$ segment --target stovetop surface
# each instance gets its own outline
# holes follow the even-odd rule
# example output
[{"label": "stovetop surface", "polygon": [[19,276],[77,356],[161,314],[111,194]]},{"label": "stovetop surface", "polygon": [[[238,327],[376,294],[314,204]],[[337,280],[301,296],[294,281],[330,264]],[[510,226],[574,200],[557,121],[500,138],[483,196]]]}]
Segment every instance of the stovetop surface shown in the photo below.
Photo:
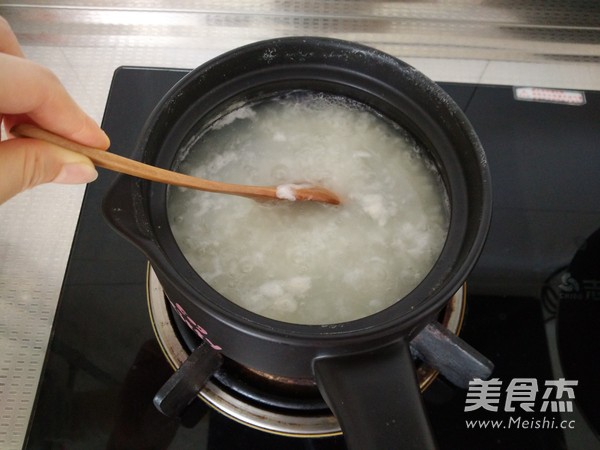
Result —
[{"label": "stovetop surface", "polygon": [[[493,375],[501,384],[497,412],[480,408],[466,412],[467,393],[438,378],[423,395],[440,449],[557,449],[570,448],[561,424],[583,427],[570,412],[541,411],[545,383],[559,378],[552,370],[544,322],[559,311],[582,311],[579,305],[585,305],[584,314],[559,315],[561,342],[570,343],[569,335],[584,336],[573,345],[581,351],[560,355],[570,361],[564,368],[581,367],[577,358],[589,358],[588,343],[599,341],[597,328],[584,319],[596,312],[594,298],[567,298],[558,275],[567,272],[573,256],[600,225],[600,154],[597,144],[600,140],[600,93],[587,92],[585,106],[516,101],[511,87],[441,84],[470,118],[486,150],[492,175],[494,207],[493,220],[483,254],[468,281],[467,311],[461,336],[497,365]],[[345,449],[342,437],[302,439],[269,434],[238,424],[198,402],[182,421],[169,420],[156,411],[151,400],[172,372],[154,336],[146,302],[146,258],[109,228],[101,214],[101,201],[115,175],[102,170],[99,179],[87,188],[51,337],[50,345],[25,446],[29,449],[261,449]],[[116,153],[131,154],[145,120],[159,100],[188,71],[129,67],[116,70],[102,123]],[[537,382],[539,389],[532,412],[527,412],[514,400],[515,412],[507,404],[510,383],[520,379]],[[576,404],[584,397],[592,400],[600,396],[592,376],[582,377],[574,391]],[[580,405],[593,430],[600,421],[584,404]],[[496,428],[474,420],[504,421]],[[571,368],[565,376],[573,381],[581,373]],[[586,373],[595,374],[593,364]]]}]

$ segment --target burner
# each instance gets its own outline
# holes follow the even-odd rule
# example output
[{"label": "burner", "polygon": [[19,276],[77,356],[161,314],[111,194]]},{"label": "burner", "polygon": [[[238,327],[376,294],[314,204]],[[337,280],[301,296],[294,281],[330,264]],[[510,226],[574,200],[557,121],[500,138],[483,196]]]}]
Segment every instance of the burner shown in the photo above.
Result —
[{"label": "burner", "polygon": [[[272,433],[300,437],[322,437],[340,434],[341,430],[337,421],[322,398],[313,379],[293,379],[275,376],[243,366],[225,357],[222,367],[209,381],[200,394],[200,398],[216,410],[231,418],[248,426]],[[172,310],[158,279],[152,268],[148,265],[147,283],[148,303],[151,319],[157,338],[168,361],[176,371],[189,355],[200,343],[199,339]],[[465,297],[465,288],[461,287],[457,293],[452,297],[440,315],[440,322],[456,335],[460,330],[464,313]],[[438,374],[436,370],[430,368],[424,364],[418,364],[417,374],[422,391],[428,387]]]},{"label": "burner", "polygon": [[600,333],[597,325],[600,312],[600,266],[598,262],[600,257],[600,229],[597,229],[579,248],[568,267],[556,275],[550,286],[554,288],[555,295],[559,300],[557,316],[557,342],[561,364],[565,378],[578,381],[576,402],[588,423],[596,433],[600,433],[600,411],[598,407],[600,396],[597,381],[600,376],[600,367],[594,363],[600,351]]}]

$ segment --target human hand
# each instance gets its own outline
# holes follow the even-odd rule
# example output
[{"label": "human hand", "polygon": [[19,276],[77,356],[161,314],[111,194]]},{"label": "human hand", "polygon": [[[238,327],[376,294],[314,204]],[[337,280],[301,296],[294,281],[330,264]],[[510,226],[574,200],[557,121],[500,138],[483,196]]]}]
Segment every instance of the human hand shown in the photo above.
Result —
[{"label": "human hand", "polygon": [[8,138],[0,143],[0,204],[18,193],[37,185],[50,182],[69,184],[85,183],[93,180],[98,176],[93,163],[86,157],[45,142],[32,139],[11,137],[10,131],[15,125],[25,122],[32,123],[62,136],[89,146],[104,149],[109,148],[109,139],[96,123],[72,99],[56,76],[48,69],[25,58],[17,40],[7,21],[0,16],[0,124],[4,124],[4,129]]}]

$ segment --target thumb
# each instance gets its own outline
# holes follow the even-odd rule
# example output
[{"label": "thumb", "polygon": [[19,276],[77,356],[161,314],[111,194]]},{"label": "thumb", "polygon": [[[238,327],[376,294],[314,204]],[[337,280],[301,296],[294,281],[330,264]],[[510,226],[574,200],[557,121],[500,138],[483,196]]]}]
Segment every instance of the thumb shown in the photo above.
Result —
[{"label": "thumb", "polygon": [[20,192],[41,184],[50,182],[66,184],[86,183],[95,180],[98,174],[92,162],[85,156],[64,149],[51,144],[33,139],[17,138],[0,142],[0,168],[2,172],[0,179],[0,204]]}]

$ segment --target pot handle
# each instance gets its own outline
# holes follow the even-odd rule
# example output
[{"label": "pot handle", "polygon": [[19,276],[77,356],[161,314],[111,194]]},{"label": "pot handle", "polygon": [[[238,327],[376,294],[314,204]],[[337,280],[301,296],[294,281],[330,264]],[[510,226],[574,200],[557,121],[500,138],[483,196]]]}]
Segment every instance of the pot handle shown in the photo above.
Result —
[{"label": "pot handle", "polygon": [[148,224],[144,210],[143,202],[139,193],[141,180],[137,178],[126,175],[120,174],[109,189],[104,198],[102,205],[103,213],[108,222],[116,231],[130,240],[140,248],[145,253],[156,246],[152,244],[152,239],[151,226]]},{"label": "pot handle", "polygon": [[340,423],[349,450],[396,450],[400,447],[404,450],[432,450],[437,448],[424,407],[408,342],[404,339],[391,345],[365,354],[319,358],[314,361],[314,370],[318,386],[325,400]]}]

